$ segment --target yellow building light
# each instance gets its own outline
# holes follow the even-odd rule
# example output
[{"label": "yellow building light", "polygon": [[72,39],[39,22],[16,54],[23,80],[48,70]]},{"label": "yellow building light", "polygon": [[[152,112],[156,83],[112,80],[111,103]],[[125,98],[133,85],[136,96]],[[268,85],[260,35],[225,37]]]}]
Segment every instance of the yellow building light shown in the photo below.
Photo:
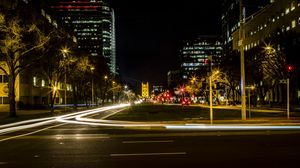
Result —
[{"label": "yellow building light", "polygon": [[142,93],[143,94],[141,94],[143,98],[148,98],[149,96],[149,83],[147,82],[148,83],[143,84],[145,83],[142,83],[142,90],[141,88]]}]

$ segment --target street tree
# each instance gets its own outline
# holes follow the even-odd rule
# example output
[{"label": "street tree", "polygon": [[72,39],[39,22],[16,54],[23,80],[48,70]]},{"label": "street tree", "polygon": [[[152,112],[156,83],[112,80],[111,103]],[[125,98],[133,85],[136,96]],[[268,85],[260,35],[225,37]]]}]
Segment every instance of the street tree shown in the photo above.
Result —
[{"label": "street tree", "polygon": [[222,59],[222,63],[220,64],[221,68],[220,67],[220,72],[222,72],[224,76],[223,75],[221,79],[224,81],[222,83],[228,87],[228,93],[227,91],[228,99],[234,102],[236,100],[235,93],[240,93],[240,91],[238,88],[238,87],[240,83],[240,67],[235,65],[239,65],[239,58],[237,54],[238,53],[232,52],[231,55],[223,57]]},{"label": "street tree", "polygon": [[23,22],[17,17],[7,17],[3,14],[0,14],[0,45],[1,63],[0,68],[8,77],[8,84],[9,92],[8,94],[10,107],[9,116],[12,117],[16,117],[16,102],[15,85],[17,76],[23,71],[29,67],[41,57],[37,57],[30,61],[25,61],[28,60],[32,54],[43,55],[39,53],[42,52],[47,42],[49,41],[50,37],[49,35],[46,36],[35,24],[31,24]]},{"label": "street tree", "polygon": [[[270,44],[258,47],[249,53],[253,56],[249,58],[247,65],[251,71],[252,72],[249,72],[251,78],[248,80],[252,81],[256,85],[257,91],[261,105],[265,103],[265,99],[268,93],[274,88],[279,85],[279,81],[282,79],[288,78],[287,77],[288,72],[286,67],[287,67],[286,55],[282,52],[277,50],[270,45],[268,45]],[[269,100],[270,102],[270,97]]]}]

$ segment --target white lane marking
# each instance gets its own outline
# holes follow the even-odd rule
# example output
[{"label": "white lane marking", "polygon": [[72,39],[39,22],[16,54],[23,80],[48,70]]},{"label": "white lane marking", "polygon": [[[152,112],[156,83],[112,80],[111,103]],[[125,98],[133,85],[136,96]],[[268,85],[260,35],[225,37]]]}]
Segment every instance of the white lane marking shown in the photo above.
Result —
[{"label": "white lane marking", "polygon": [[172,140],[159,140],[155,141],[122,141],[122,143],[127,144],[142,143],[171,143],[175,141]]},{"label": "white lane marking", "polygon": [[8,140],[17,138],[22,137],[29,135],[31,135],[42,131],[56,127],[57,127],[67,124],[65,123],[61,124],[48,127],[35,131],[24,134],[19,135],[6,138],[0,140],[0,142],[2,142]]},{"label": "white lane marking", "polygon": [[153,156],[158,155],[156,156],[161,155],[185,155],[188,153],[184,152],[172,152],[170,153],[138,153],[122,154],[110,154],[111,157],[126,156]]}]

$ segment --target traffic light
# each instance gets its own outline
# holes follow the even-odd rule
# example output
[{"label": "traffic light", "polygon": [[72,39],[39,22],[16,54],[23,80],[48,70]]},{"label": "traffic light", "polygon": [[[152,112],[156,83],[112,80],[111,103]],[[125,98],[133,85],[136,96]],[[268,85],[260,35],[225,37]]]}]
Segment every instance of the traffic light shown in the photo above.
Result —
[{"label": "traffic light", "polygon": [[287,69],[289,73],[293,71],[294,71],[294,67],[292,65],[288,65],[287,68]]},{"label": "traffic light", "polygon": [[292,65],[287,65],[286,69],[287,67],[287,74],[289,78],[292,78],[293,76],[293,72],[295,69],[296,68]]}]

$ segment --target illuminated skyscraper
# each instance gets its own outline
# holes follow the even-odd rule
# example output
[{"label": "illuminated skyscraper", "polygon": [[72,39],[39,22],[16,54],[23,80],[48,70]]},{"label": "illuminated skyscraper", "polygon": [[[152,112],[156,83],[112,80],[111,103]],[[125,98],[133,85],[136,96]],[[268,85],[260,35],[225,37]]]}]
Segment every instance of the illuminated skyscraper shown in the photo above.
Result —
[{"label": "illuminated skyscraper", "polygon": [[77,39],[78,48],[89,53],[92,58],[99,58],[103,56],[107,62],[109,68],[112,74],[116,73],[115,34],[114,12],[112,8],[105,2],[101,0],[47,0],[45,4],[47,9],[53,14],[54,14],[56,18],[68,31],[73,32]]},{"label": "illuminated skyscraper", "polygon": [[194,75],[201,75],[206,74],[209,65],[208,60],[209,56],[212,56],[212,66],[216,66],[220,64],[220,60],[222,56],[222,44],[218,38],[214,36],[200,36],[200,37],[192,41],[185,42],[185,43],[181,51],[181,62],[182,78],[185,80]]}]

